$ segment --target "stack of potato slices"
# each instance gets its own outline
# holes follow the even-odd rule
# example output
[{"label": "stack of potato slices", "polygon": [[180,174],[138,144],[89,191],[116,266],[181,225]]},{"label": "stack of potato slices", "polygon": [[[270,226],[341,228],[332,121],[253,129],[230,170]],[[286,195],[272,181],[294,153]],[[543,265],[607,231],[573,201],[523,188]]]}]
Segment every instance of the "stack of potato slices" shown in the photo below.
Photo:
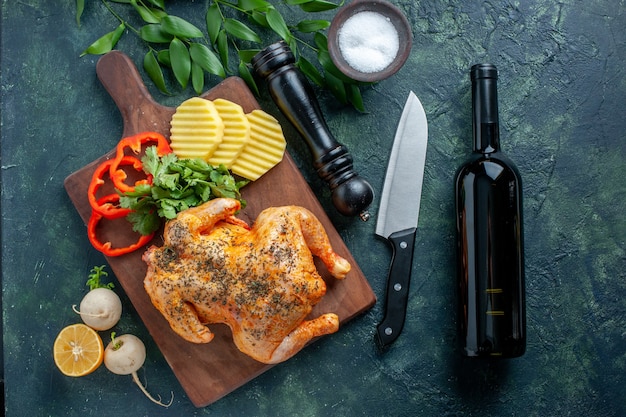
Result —
[{"label": "stack of potato slices", "polygon": [[213,166],[224,165],[236,175],[255,181],[282,160],[287,145],[279,122],[272,116],[261,110],[256,110],[246,114],[240,105],[225,99],[209,100],[197,97],[184,101],[177,109],[171,120],[170,142],[173,151],[180,159],[203,159]]}]

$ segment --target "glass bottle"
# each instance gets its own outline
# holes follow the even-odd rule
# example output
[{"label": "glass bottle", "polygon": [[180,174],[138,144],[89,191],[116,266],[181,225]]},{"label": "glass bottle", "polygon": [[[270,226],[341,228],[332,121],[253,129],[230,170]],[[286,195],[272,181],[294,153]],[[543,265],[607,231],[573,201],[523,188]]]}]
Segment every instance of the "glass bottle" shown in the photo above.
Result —
[{"label": "glass bottle", "polygon": [[525,284],[523,239],[522,186],[520,175],[516,167],[500,149],[497,92],[497,68],[490,64],[478,64],[471,67],[473,131],[473,152],[469,161],[459,169],[455,177],[457,246],[457,274],[460,310],[460,340],[464,355],[484,357],[517,357],[524,354],[526,342]]}]

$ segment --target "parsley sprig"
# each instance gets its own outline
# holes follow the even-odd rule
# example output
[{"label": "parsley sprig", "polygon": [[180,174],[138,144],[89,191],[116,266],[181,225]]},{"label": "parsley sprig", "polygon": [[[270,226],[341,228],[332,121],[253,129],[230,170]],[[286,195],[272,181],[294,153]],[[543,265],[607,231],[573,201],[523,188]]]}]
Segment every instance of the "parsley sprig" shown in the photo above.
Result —
[{"label": "parsley sprig", "polygon": [[106,265],[102,265],[100,266],[94,266],[91,270],[88,276],[89,279],[86,281],[86,285],[89,286],[90,291],[97,288],[104,288],[113,289],[115,285],[111,282],[107,284],[101,283],[101,278],[108,276],[108,272],[105,271]]},{"label": "parsley sprig", "polygon": [[180,159],[173,153],[159,157],[155,146],[146,148],[145,154],[142,158],[143,168],[146,173],[152,175],[152,184],[142,184],[135,186],[134,191],[124,193],[120,199],[120,206],[134,210],[126,217],[133,225],[133,229],[146,236],[160,228],[162,218],[169,219],[175,218],[178,212],[197,206],[214,198],[224,197],[238,199],[245,208],[245,200],[241,199],[240,189],[249,181],[236,181],[225,166],[214,167],[201,159]]}]

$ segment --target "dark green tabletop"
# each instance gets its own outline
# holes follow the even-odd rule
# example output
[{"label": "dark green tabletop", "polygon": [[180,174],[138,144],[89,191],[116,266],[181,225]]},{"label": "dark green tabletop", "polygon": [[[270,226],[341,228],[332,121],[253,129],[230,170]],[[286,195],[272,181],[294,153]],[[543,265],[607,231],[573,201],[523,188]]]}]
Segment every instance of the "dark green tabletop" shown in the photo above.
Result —
[{"label": "dark green tabletop", "polygon": [[[414,45],[406,65],[395,76],[363,90],[366,114],[338,104],[327,92],[315,90],[332,133],[353,153],[356,169],[380,192],[396,125],[410,89],[423,102],[429,121],[429,145],[407,320],[402,335],[386,354],[376,352],[373,329],[382,318],[382,303],[325,338],[206,408],[194,408],[125,295],[121,293],[124,311],[117,333],[135,333],[147,343],[147,361],[138,374],[150,392],[175,399],[169,410],[150,403],[128,377],[113,375],[103,368],[84,378],[66,378],[55,368],[50,349],[61,327],[80,321],[70,308],[81,300],[89,268],[106,263],[101,254],[90,247],[83,224],[62,186],[65,177],[110,150],[121,136],[121,116],[95,76],[96,57],[78,55],[91,42],[117,24],[100,2],[88,1],[81,27],[76,26],[74,1],[23,0],[2,2],[1,116],[3,353],[6,415],[15,416],[211,415],[216,416],[437,416],[445,415],[626,416],[626,153],[626,9],[622,1],[532,0],[520,2],[447,1],[395,1],[413,25]],[[456,351],[453,173],[469,154],[471,144],[469,67],[480,61],[498,65],[503,150],[516,162],[524,180],[528,327],[528,349],[524,357],[503,362],[486,362],[463,359]],[[325,184],[313,173],[307,148],[261,87],[260,104],[283,123],[290,152],[367,277],[379,300],[383,300],[391,249],[374,235],[375,222],[344,218],[333,210]],[[207,1],[171,1],[171,10],[201,25]],[[128,35],[118,44],[140,67],[145,47]],[[191,88],[166,98],[147,83],[156,100],[173,106],[194,94]],[[277,7],[295,21],[302,13],[277,2]]]}]

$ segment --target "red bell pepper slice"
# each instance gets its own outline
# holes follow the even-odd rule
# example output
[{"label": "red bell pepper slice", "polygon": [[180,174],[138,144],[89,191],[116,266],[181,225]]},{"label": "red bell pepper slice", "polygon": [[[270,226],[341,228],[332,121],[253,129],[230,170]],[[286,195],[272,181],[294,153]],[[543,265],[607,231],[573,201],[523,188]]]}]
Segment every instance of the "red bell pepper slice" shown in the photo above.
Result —
[{"label": "red bell pepper slice", "polygon": [[[112,199],[104,199],[104,203],[100,204],[96,195],[98,190],[105,184],[104,176],[110,173],[110,168],[114,160],[106,160],[99,165],[95,170],[88,188],[88,199],[92,209],[107,219],[114,219],[124,217],[130,213],[131,209],[122,208],[113,203],[119,202],[119,195],[116,201],[108,201]],[[125,166],[132,165],[135,170],[141,172],[143,167],[141,161],[137,158],[133,156],[124,156],[117,166]],[[114,194],[104,197],[108,197],[118,194]]]},{"label": "red bell pepper slice", "polygon": [[157,155],[162,156],[171,153],[172,151],[166,138],[162,135],[156,132],[143,132],[132,136],[123,138],[118,144],[116,150],[116,155],[110,167],[110,176],[116,188],[121,192],[133,192],[135,186],[142,183],[149,183],[149,179],[136,182],[134,186],[127,185],[124,181],[126,180],[127,176],[123,169],[118,169],[125,155],[125,149],[129,148],[134,154],[138,155],[141,151],[142,145],[147,144],[156,143],[157,149]]},{"label": "red bell pepper slice", "polygon": [[[124,247],[114,248],[111,242],[101,242],[97,236],[97,227],[101,221],[105,217],[93,209],[88,224],[88,237],[93,247],[107,256],[111,257],[115,257],[130,253],[140,248],[149,243],[155,233],[145,236],[140,234],[138,241],[128,246]],[[117,194],[110,194],[101,198],[97,201],[99,205],[103,205],[107,203],[114,203],[119,200],[120,196]]]}]

